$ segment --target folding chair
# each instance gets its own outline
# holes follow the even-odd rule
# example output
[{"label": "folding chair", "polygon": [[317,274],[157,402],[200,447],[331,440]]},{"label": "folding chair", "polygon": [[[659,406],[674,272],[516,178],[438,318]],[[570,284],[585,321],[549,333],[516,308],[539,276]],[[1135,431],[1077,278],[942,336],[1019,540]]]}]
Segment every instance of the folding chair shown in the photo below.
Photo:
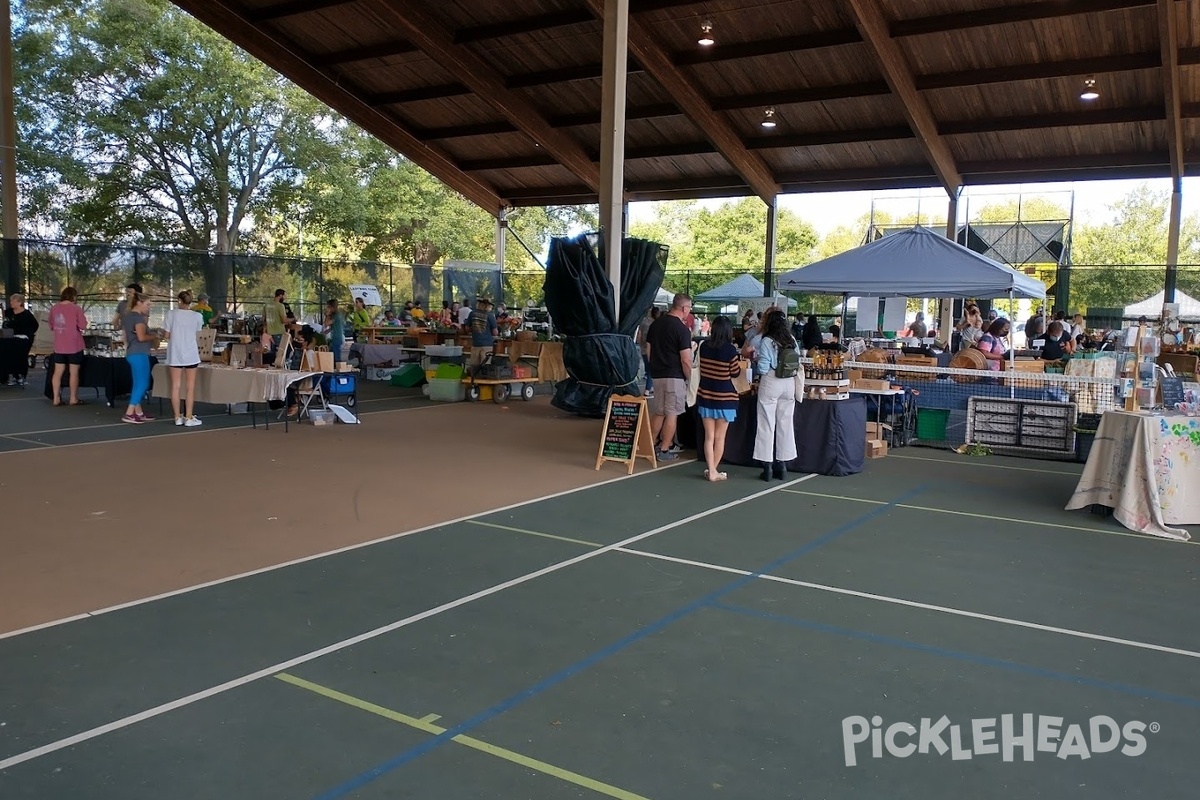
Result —
[{"label": "folding chair", "polygon": [[310,377],[298,382],[295,389],[296,397],[300,407],[296,421],[301,421],[307,416],[311,416],[310,407],[314,399],[319,401],[321,410],[329,410],[319,378]]}]

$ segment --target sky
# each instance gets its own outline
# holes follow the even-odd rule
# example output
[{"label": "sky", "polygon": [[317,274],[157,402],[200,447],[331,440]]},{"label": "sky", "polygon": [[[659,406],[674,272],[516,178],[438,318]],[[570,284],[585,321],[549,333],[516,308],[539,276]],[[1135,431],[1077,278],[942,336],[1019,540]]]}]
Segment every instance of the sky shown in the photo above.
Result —
[{"label": "sky", "polygon": [[[944,217],[948,206],[947,194],[941,189],[931,188],[923,190],[903,190],[780,195],[779,207],[793,212],[813,225],[821,236],[840,225],[854,225],[860,216],[871,213],[873,202],[877,210],[885,210],[894,217],[917,212]],[[1030,184],[1002,186],[968,187],[959,202],[959,219],[963,220],[969,209],[983,204],[1035,197],[1045,197],[1069,209],[1074,201],[1074,221],[1078,224],[1101,224],[1112,219],[1110,206],[1144,183],[1159,192],[1169,192],[1171,187],[1169,179]],[[1182,214],[1200,213],[1200,178],[1184,178]],[[630,221],[637,222],[652,219],[654,203],[633,203],[630,207]],[[715,207],[730,200],[700,201],[706,206]]]}]

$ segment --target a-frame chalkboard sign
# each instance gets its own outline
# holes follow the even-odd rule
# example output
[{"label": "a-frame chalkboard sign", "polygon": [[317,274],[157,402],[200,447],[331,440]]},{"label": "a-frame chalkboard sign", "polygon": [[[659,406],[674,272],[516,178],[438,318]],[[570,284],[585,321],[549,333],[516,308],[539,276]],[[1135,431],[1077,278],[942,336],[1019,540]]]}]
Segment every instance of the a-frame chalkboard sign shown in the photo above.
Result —
[{"label": "a-frame chalkboard sign", "polygon": [[658,467],[646,400],[642,397],[623,395],[613,395],[609,397],[595,469],[599,470],[606,460],[626,463],[629,475],[634,471],[636,459],[644,456],[653,467]]}]

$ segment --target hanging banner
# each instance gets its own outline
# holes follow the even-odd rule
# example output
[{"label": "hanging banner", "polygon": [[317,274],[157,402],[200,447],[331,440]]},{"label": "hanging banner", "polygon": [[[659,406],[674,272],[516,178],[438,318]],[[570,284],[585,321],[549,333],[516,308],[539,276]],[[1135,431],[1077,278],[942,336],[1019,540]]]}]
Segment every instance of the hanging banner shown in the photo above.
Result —
[{"label": "hanging banner", "polygon": [[349,287],[352,299],[362,299],[367,306],[382,306],[383,304],[381,296],[378,287],[373,285],[367,285],[351,284]]}]

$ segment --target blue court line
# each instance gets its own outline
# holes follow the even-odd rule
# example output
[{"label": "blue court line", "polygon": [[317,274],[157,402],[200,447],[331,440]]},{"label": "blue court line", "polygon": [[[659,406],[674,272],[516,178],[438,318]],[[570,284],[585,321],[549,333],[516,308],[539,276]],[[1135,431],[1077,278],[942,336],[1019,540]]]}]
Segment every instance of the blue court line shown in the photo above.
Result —
[{"label": "blue court line", "polygon": [[501,701],[459,724],[317,796],[314,800],[335,800],[416,759],[449,742],[456,736],[467,733],[624,649],[754,581],[763,575],[811,552],[888,512],[896,505],[901,504],[925,491],[928,485],[923,484],[915,488],[754,571],[674,611],[552,675]]},{"label": "blue court line", "polygon": [[906,649],[1015,672],[1129,695],[1143,699],[1156,700],[1192,708],[1200,708],[1200,699],[1163,692],[1134,685],[1072,674],[997,658],[944,648],[889,636],[851,629],[835,625],[714,601],[709,607],[741,615],[784,624],[797,628]]}]

